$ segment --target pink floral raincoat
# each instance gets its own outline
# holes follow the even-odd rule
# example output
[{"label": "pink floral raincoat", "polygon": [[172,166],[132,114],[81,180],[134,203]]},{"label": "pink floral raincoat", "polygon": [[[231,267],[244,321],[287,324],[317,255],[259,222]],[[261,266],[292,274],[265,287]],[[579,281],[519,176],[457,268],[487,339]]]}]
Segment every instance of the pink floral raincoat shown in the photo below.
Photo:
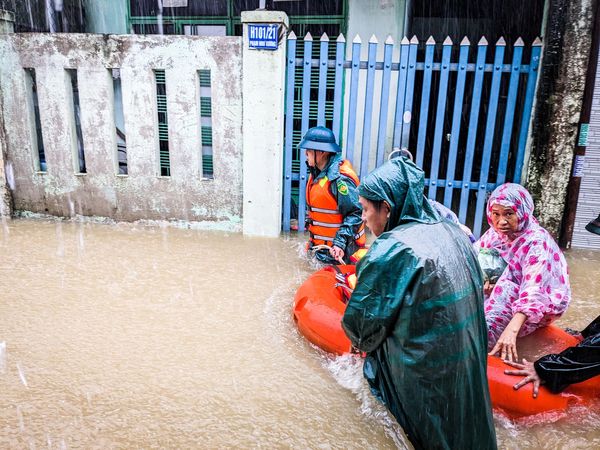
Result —
[{"label": "pink floral raincoat", "polygon": [[[477,250],[496,248],[508,265],[497,282],[491,294],[485,300],[485,312],[488,329],[488,349],[492,348],[516,312],[524,313],[528,317],[518,333],[520,337],[529,334],[538,328],[548,325],[561,316],[568,306],[571,296],[568,269],[564,256],[554,240],[546,230],[540,226],[532,214],[534,208],[533,201],[528,191],[519,184],[507,183],[500,186],[493,191],[487,203],[487,218],[491,227],[475,244]],[[512,208],[516,213],[518,220],[518,230],[512,241],[504,234],[496,232],[492,226],[491,207],[496,204]]]}]

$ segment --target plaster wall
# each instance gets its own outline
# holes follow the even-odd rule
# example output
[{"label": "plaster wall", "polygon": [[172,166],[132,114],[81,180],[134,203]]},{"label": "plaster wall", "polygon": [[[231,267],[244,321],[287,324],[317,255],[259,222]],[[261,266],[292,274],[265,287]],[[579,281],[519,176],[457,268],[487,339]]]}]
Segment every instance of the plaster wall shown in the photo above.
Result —
[{"label": "plaster wall", "polygon": [[[406,0],[348,0],[348,14],[347,41],[350,43],[354,37],[358,34],[364,42],[368,41],[373,33],[381,44],[390,34],[396,43],[400,42],[403,36],[404,22],[406,4]],[[363,57],[367,56],[366,50],[363,50]],[[320,36],[314,36],[316,40]],[[335,36],[329,38],[335,40]],[[383,56],[382,50],[379,56]]]},{"label": "plaster wall", "polygon": [[[289,22],[286,14],[278,11],[244,11],[240,19],[244,25],[243,52],[243,90],[244,94],[243,141],[244,153],[243,157],[244,187],[243,209],[244,213],[243,230],[246,235],[278,237],[281,231],[283,174],[283,145],[285,85],[284,80],[286,69],[286,41],[285,36]],[[250,49],[247,30],[249,23],[262,23],[279,24],[280,36],[278,49],[274,51]]]},{"label": "plaster wall", "polygon": [[101,2],[97,0],[84,0],[86,19],[86,32],[104,34],[123,34],[127,33],[127,0],[105,0]]},{"label": "plaster wall", "polygon": [[[4,122],[4,118],[1,112],[3,103],[3,93],[0,88],[0,218],[10,217],[12,213],[12,200],[9,189],[8,182],[12,182],[12,168],[8,165],[8,178],[6,171],[6,163],[7,147],[6,130]],[[12,33],[14,29],[13,25],[14,21],[14,16],[11,12],[0,9],[0,34]]]},{"label": "plaster wall", "polygon": [[[346,40],[346,60],[352,60],[352,43],[356,36],[360,36],[361,44],[361,60],[366,61],[368,57],[369,41],[374,35],[378,43],[377,48],[377,61],[383,61],[386,38],[391,37],[394,44],[392,55],[392,62],[399,61],[400,45],[403,36],[406,0],[348,0],[348,24]],[[373,109],[371,121],[371,132],[369,138],[371,149],[369,166],[371,170],[375,167],[378,123],[380,114],[382,71],[378,70],[375,74],[373,97]],[[356,158],[354,162],[355,169],[359,171],[360,161],[360,151],[362,147],[366,83],[366,72],[362,71],[359,81],[356,118],[357,124],[354,146]],[[395,101],[398,71],[393,71],[390,78],[390,95],[387,114],[387,121],[385,147],[386,153],[391,152],[394,123]],[[346,80],[344,116],[344,123],[348,123],[349,85],[351,77],[350,69],[346,69]],[[345,129],[341,139],[343,150],[347,148],[346,134],[349,130]],[[330,40],[335,41],[336,37],[332,36]],[[318,41],[319,36],[312,37]]]},{"label": "plaster wall", "polygon": [[[180,220],[206,223],[208,227],[240,229],[242,212],[242,116],[241,37],[226,37],[53,34],[0,34],[0,52],[3,62],[0,68],[0,87],[4,100],[2,113],[5,124],[7,151],[5,164],[13,169],[14,183],[11,189],[15,209],[68,217],[75,215],[110,217],[117,220]],[[203,179],[201,171],[199,83],[197,72],[201,69],[211,70],[214,179]],[[165,70],[166,80],[171,177],[160,176],[155,74],[156,69]],[[118,175],[112,79],[108,71],[113,68],[121,68],[124,113],[127,142],[128,176]],[[48,172],[38,171],[34,118],[24,67],[35,69],[41,120]],[[66,68],[77,70],[87,173],[78,174],[72,91]]]}]

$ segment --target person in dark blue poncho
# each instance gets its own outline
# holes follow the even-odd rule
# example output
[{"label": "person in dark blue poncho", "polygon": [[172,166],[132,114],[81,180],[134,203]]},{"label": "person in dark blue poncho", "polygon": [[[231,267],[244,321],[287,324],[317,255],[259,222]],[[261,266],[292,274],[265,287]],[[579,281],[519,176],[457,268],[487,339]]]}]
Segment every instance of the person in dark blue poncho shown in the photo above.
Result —
[{"label": "person in dark blue poncho", "polygon": [[357,267],[358,280],[342,321],[343,328],[355,347],[367,354],[364,364],[364,374],[373,392],[387,407],[396,418],[416,449],[496,449],[496,441],[486,374],[487,333],[483,309],[483,282],[476,255],[469,240],[458,225],[443,220],[423,195],[424,173],[406,158],[397,158],[387,162],[366,177],[359,187],[360,202],[363,207],[363,219],[377,238]]}]

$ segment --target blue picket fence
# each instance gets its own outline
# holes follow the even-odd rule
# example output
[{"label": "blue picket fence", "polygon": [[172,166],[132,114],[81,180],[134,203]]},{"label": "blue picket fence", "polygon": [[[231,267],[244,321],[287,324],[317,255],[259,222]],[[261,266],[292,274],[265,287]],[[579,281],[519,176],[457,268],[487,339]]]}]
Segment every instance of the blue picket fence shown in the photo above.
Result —
[{"label": "blue picket fence", "polygon": [[[507,181],[520,182],[542,47],[538,38],[527,48],[520,38],[509,48],[502,38],[496,43],[493,55],[488,54],[488,42],[482,37],[471,55],[471,43],[466,38],[456,47],[448,37],[440,46],[431,38],[421,47],[417,38],[403,39],[397,49],[390,37],[384,42],[381,61],[377,59],[379,45],[374,36],[368,43],[366,60],[361,59],[362,44],[358,35],[351,44],[350,59],[346,59],[346,42],[341,34],[332,45],[324,34],[317,47],[309,33],[299,41],[292,31],[288,37],[284,165],[283,231],[290,231],[292,220],[297,217],[297,231],[304,232],[306,215],[305,194],[307,172],[304,153],[296,149],[300,138],[311,126],[324,125],[332,128],[348,159],[361,177],[382,164],[395,148],[407,148],[426,175],[426,196],[439,201],[456,212],[461,222],[470,226],[477,237],[481,234],[487,196],[495,187]],[[523,63],[524,56],[529,58],[528,64]],[[512,55],[511,63],[504,62]]]}]

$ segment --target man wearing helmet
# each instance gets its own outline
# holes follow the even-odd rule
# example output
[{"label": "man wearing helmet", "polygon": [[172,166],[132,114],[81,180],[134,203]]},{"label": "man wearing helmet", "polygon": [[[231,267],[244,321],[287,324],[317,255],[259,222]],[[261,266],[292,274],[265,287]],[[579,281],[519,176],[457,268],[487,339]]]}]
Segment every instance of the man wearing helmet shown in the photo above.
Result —
[{"label": "man wearing helmet", "polygon": [[359,180],[349,161],[342,159],[340,149],[331,130],[321,125],[308,130],[298,147],[306,152],[306,159],[310,174],[306,187],[307,217],[308,230],[310,235],[308,249],[315,251],[316,258],[325,263],[355,263],[365,251],[366,236],[361,216],[362,209],[358,201],[357,187]]}]

